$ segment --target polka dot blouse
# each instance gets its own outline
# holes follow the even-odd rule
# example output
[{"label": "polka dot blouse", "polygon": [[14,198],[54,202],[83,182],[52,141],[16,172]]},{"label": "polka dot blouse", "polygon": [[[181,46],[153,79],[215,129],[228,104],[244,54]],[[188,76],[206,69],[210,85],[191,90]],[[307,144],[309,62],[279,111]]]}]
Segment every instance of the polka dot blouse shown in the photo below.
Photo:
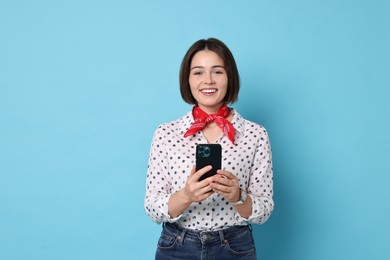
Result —
[{"label": "polka dot blouse", "polygon": [[171,218],[168,213],[168,202],[171,195],[184,187],[193,165],[195,164],[195,149],[197,144],[207,142],[201,131],[190,137],[182,137],[194,120],[191,111],[182,117],[172,122],[161,124],[155,131],[150,151],[146,183],[146,192],[144,204],[147,213],[156,223],[167,222],[175,222],[183,227],[196,230],[214,231],[237,225],[246,225],[248,222],[262,224],[268,219],[273,209],[273,175],[271,147],[266,129],[259,125],[243,118],[233,109],[233,116],[232,123],[235,129],[235,144],[232,144],[226,136],[222,135],[216,142],[222,145],[222,168],[234,174],[238,177],[240,188],[245,190],[252,200],[252,215],[247,219],[241,217],[234,207],[221,196],[215,193],[202,202],[191,204],[179,217]]}]

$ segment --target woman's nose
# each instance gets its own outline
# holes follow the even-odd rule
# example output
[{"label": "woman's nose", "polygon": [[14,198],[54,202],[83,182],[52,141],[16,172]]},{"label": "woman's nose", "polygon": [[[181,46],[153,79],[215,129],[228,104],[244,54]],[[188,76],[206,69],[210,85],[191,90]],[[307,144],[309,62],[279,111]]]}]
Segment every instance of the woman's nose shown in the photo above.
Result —
[{"label": "woman's nose", "polygon": [[206,73],[206,79],[205,80],[207,84],[213,84],[216,82],[213,80],[212,73]]}]

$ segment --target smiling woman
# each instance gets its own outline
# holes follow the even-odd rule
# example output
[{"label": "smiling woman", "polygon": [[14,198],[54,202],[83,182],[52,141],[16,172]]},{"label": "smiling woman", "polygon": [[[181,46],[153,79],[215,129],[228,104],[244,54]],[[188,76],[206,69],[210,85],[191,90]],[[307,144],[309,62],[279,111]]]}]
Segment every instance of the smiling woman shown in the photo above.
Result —
[{"label": "smiling woman", "polygon": [[[222,73],[226,75],[227,79],[227,94],[224,98],[224,103],[233,103],[237,101],[240,84],[238,70],[233,55],[224,43],[216,39],[210,39],[206,40],[199,40],[190,47],[183,59],[180,70],[180,89],[183,100],[190,104],[196,104],[198,102],[192,94],[189,80],[193,69],[194,69],[199,65],[202,70],[202,64],[197,64],[197,62],[202,62],[199,56],[208,53],[209,62],[211,67],[218,66],[212,71],[216,74]],[[197,71],[199,73],[205,71]]]},{"label": "smiling woman", "polygon": [[223,60],[214,51],[204,50],[196,53],[192,59],[189,80],[192,95],[197,101],[198,106],[206,112],[210,114],[216,113],[223,103],[227,90],[228,80]]},{"label": "smiling woman", "polygon": [[[261,224],[267,221],[273,209],[273,174],[271,148],[267,132],[262,126],[245,119],[235,110],[226,105],[237,100],[239,89],[239,76],[233,56],[224,43],[212,38],[195,42],[187,52],[182,62],[180,73],[180,89],[184,101],[195,106],[184,116],[174,121],[162,124],[155,131],[150,152],[146,187],[145,210],[154,222],[163,223],[163,229],[158,244],[156,259],[251,259],[256,259],[255,246],[250,227],[250,223]],[[215,169],[217,173],[206,178],[200,178],[212,169],[211,165],[196,167],[195,149],[200,144],[206,145],[214,143],[222,148],[221,169]]]}]

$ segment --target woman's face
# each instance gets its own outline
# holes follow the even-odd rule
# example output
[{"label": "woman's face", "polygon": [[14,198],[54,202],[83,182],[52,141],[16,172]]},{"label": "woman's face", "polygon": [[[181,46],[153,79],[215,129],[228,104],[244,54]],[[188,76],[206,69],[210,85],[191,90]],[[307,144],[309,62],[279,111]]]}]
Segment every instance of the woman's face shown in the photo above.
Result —
[{"label": "woman's face", "polygon": [[191,61],[190,70],[189,83],[191,90],[193,96],[197,102],[198,106],[208,113],[215,113],[222,104],[227,91],[228,83],[228,79],[224,63],[219,55],[212,51],[207,50],[203,50],[196,53]]}]

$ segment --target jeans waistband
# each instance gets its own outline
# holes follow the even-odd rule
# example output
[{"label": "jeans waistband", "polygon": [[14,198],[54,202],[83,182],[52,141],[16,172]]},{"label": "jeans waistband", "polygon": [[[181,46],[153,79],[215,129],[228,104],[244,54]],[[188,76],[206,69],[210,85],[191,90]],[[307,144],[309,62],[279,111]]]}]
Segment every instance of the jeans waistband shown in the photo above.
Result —
[{"label": "jeans waistband", "polygon": [[175,223],[164,222],[164,228],[166,228],[170,231],[175,233],[180,236],[181,240],[185,238],[193,241],[203,243],[201,244],[217,242],[226,243],[225,238],[230,235],[234,235],[235,233],[240,232],[246,229],[250,229],[250,227],[246,225],[230,227],[222,230],[216,231],[198,231],[184,228]]}]

